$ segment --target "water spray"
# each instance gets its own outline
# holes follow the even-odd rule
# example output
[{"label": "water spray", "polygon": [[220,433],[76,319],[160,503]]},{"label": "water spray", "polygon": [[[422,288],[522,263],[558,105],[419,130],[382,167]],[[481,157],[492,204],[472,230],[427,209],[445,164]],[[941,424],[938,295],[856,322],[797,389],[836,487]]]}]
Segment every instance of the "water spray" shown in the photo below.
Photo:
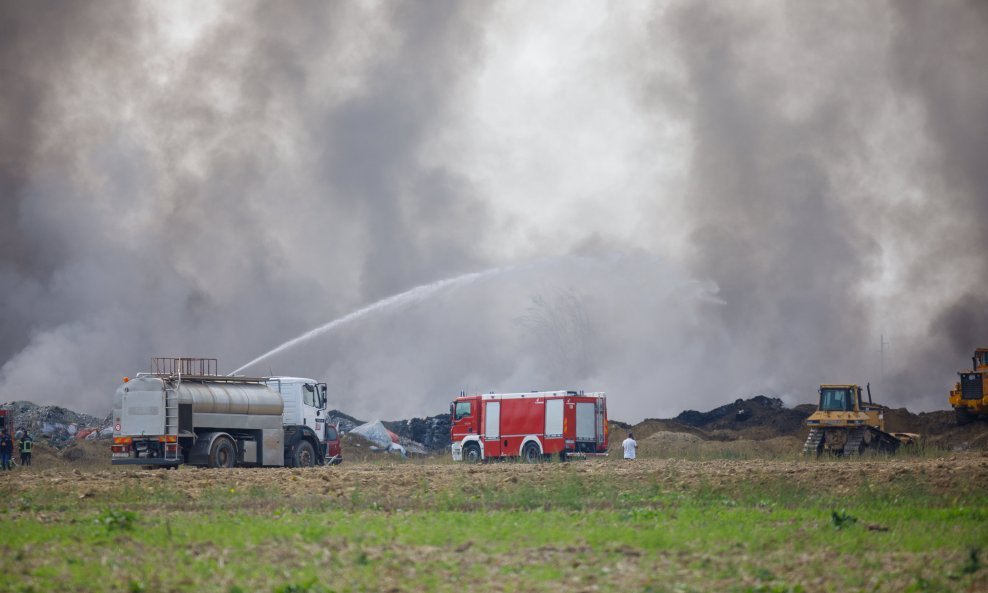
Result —
[{"label": "water spray", "polygon": [[[309,339],[324,334],[376,311],[404,306],[419,301],[427,296],[455,286],[467,284],[483,278],[501,274],[528,266],[505,266],[478,272],[474,272],[416,287],[402,293],[388,297],[322,325],[282,344],[241,366],[228,375],[234,375],[253,365]],[[536,264],[527,264],[531,266]]]}]

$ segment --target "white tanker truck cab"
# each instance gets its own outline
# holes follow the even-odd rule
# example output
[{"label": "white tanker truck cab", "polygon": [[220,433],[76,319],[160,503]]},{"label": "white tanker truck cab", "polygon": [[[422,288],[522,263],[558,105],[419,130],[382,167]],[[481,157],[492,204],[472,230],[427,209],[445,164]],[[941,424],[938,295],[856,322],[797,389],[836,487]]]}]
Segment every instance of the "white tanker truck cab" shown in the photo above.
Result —
[{"label": "white tanker truck cab", "polygon": [[112,448],[112,464],[173,467],[184,464],[211,467],[257,466],[308,466],[325,463],[326,384],[311,379],[295,377],[261,377],[223,376],[215,372],[215,359],[152,359],[152,372],[139,374],[120,385],[114,396],[114,442]]},{"label": "white tanker truck cab", "polygon": [[281,395],[283,403],[282,421],[285,426],[292,426],[297,425],[306,426],[318,433],[323,433],[326,421],[325,414],[327,397],[326,396],[326,383],[317,383],[311,379],[292,377],[272,377],[265,380],[266,385]]}]

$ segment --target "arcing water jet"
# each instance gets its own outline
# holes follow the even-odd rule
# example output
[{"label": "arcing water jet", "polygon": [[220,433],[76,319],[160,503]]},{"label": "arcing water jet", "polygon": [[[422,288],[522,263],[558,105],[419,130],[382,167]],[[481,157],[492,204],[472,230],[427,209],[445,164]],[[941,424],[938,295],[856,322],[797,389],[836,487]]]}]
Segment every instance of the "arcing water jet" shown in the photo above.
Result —
[{"label": "arcing water jet", "polygon": [[453,286],[467,284],[482,278],[504,273],[518,268],[518,266],[507,266],[483,271],[464,274],[456,277],[437,281],[426,285],[421,285],[399,294],[388,297],[322,325],[282,344],[236,369],[229,375],[234,375],[253,365],[309,339],[325,334],[339,327],[363,317],[376,311],[404,306],[420,300],[428,296]]}]

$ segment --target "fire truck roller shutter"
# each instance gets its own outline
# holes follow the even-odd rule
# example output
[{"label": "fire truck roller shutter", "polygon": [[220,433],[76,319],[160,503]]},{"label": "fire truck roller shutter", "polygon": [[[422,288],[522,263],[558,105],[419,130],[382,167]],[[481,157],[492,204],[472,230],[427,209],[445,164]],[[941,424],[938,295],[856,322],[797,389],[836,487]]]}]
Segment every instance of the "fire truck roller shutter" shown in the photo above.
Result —
[{"label": "fire truck roller shutter", "polygon": [[596,441],[596,416],[595,403],[576,403],[576,441]]},{"label": "fire truck roller shutter", "polygon": [[485,402],[485,428],[484,432],[485,436],[488,440],[496,440],[500,438],[500,402]]},{"label": "fire truck roller shutter", "polygon": [[563,419],[564,403],[563,399],[547,399],[545,405],[545,424],[544,433],[547,438],[561,437],[563,434]]}]

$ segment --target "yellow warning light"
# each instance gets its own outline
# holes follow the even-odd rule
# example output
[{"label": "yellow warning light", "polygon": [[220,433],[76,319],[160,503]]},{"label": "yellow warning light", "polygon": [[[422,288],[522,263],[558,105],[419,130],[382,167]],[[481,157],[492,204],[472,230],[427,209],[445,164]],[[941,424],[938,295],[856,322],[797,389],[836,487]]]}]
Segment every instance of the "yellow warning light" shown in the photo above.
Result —
[{"label": "yellow warning light", "polygon": [[125,383],[129,382],[129,377],[124,377],[123,380],[124,384]]}]

